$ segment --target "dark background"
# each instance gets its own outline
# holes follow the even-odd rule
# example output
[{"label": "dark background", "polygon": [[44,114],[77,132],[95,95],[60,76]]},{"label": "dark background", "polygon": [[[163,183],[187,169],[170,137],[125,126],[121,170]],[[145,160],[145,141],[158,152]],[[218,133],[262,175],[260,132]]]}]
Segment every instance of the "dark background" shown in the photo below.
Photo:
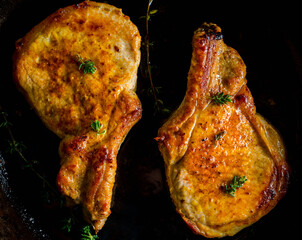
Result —
[{"label": "dark background", "polygon": [[[253,95],[258,112],[270,121],[280,132],[284,139],[288,153],[288,160],[292,170],[288,193],[271,212],[253,225],[234,236],[225,239],[271,239],[276,238],[297,239],[301,222],[301,207],[300,194],[302,180],[301,163],[301,104],[302,58],[301,33],[302,19],[299,15],[299,6],[285,3],[264,6],[255,4],[233,5],[190,0],[179,2],[167,0],[154,0],[151,9],[159,9],[150,22],[150,39],[154,44],[151,50],[151,60],[155,85],[161,87],[159,96],[170,110],[175,110],[182,100],[186,89],[186,79],[190,64],[191,54],[191,40],[194,32],[203,21],[213,22],[221,27],[225,43],[238,51],[247,66],[247,75],[248,85]],[[150,86],[149,80],[143,77],[143,71],[145,56],[142,51],[142,62],[138,77],[138,87],[137,92],[143,104],[143,118],[130,132],[122,146],[118,156],[118,168],[112,212],[104,227],[98,235],[103,239],[170,239],[181,240],[206,239],[192,233],[176,212],[169,195],[164,174],[164,164],[154,140],[158,129],[169,115],[154,116],[153,99],[147,96],[146,91]],[[26,34],[30,29],[59,8],[79,2],[75,1],[1,0],[0,9],[0,112],[5,111],[13,125],[12,129],[15,137],[27,146],[23,153],[30,159],[39,162],[38,168],[55,187],[56,175],[59,169],[58,147],[59,139],[44,126],[12,83],[12,57],[15,41]],[[45,199],[45,188],[35,174],[28,170],[21,159],[6,152],[8,135],[5,131],[0,129],[0,152],[2,156],[0,160],[0,239],[80,239],[79,229],[74,229],[69,234],[61,230],[63,219],[72,215],[80,215],[79,210],[60,207],[59,200]],[[138,27],[143,39],[145,34],[144,16],[147,8],[147,0],[113,0],[107,2],[121,8]],[[75,226],[80,227],[84,223],[79,220]]]}]

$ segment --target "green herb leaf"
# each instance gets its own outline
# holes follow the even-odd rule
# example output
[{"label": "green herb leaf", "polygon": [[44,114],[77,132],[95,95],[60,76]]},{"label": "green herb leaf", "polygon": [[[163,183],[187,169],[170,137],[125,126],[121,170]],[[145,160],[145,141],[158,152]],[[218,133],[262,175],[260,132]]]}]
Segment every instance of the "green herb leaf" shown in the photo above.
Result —
[{"label": "green herb leaf", "polygon": [[217,141],[221,139],[225,134],[225,131],[222,131],[220,132],[214,136],[214,140]]},{"label": "green herb leaf", "polygon": [[92,235],[90,230],[90,226],[88,225],[84,227],[83,227],[81,236],[81,240],[93,240],[98,239],[100,238],[96,235]]},{"label": "green herb leaf", "polygon": [[7,153],[8,151],[11,155],[12,154],[16,152],[22,152],[25,148],[26,150],[26,146],[22,143],[15,141],[8,140],[9,148],[8,150],[7,148]]},{"label": "green herb leaf", "polygon": [[153,9],[155,10],[151,10],[149,14],[152,15],[156,14],[158,11],[157,9]]},{"label": "green herb leaf", "polygon": [[2,116],[3,116],[4,120],[1,124],[0,122],[0,128],[4,127],[2,128],[8,128],[9,126],[13,126],[13,124],[12,123],[8,121],[6,117],[7,117],[7,113],[3,112],[1,112]]},{"label": "green herb leaf", "polygon": [[233,180],[232,181],[229,185],[229,187],[226,183],[225,188],[226,194],[227,192],[230,196],[235,197],[235,193],[237,189],[242,187],[245,182],[247,181],[247,177],[246,176],[240,177],[234,176]]},{"label": "green herb leaf", "polygon": [[103,132],[100,132],[101,129],[103,125],[97,120],[93,121],[92,120],[91,127],[97,134],[98,135],[103,134],[105,133],[105,129]]},{"label": "green herb leaf", "polygon": [[150,21],[151,17],[151,16],[155,15],[158,11],[157,9],[153,9],[155,10],[148,11],[146,15],[147,16],[142,16],[138,18],[141,19],[147,19],[147,21]]},{"label": "green herb leaf", "polygon": [[89,74],[94,74],[96,71],[95,63],[90,60],[86,60],[84,61],[82,57],[78,56],[78,60],[80,63],[79,68],[80,72],[82,68],[84,73],[84,74],[91,73]]},{"label": "green herb leaf", "polygon": [[72,218],[67,218],[69,219],[64,219],[62,220],[63,226],[60,228],[65,231],[70,232],[72,227]]},{"label": "green herb leaf", "polygon": [[233,101],[229,98],[232,97],[228,94],[224,94],[224,92],[220,92],[222,93],[218,93],[211,97],[211,98],[214,102],[214,103],[218,105],[222,105]]},{"label": "green herb leaf", "polygon": [[171,110],[165,107],[164,106],[164,102],[160,99],[157,98],[155,102],[154,107],[155,111],[154,114],[160,113],[161,114],[170,114],[171,112]]},{"label": "green herb leaf", "polygon": [[[153,42],[149,42],[148,45],[151,47],[153,47],[155,44],[154,40]],[[142,42],[142,46],[145,46],[147,44],[144,42]]]}]

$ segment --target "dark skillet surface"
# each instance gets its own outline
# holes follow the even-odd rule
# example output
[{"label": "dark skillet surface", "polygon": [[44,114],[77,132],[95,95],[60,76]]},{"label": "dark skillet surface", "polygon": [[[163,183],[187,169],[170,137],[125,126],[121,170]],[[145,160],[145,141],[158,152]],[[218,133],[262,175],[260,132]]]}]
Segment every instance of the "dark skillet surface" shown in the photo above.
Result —
[{"label": "dark skillet surface", "polygon": [[[237,50],[247,65],[248,86],[253,94],[258,112],[268,119],[282,133],[288,152],[288,158],[292,171],[288,193],[270,213],[253,225],[234,236],[226,239],[269,239],[278,238],[295,239],[298,235],[299,228],[301,224],[301,213],[300,192],[302,180],[301,165],[301,112],[302,50],[299,33],[302,20],[297,14],[299,7],[269,6],[265,9],[261,6],[220,5],[216,2],[205,4],[200,1],[186,1],[181,4],[166,0],[160,1],[155,0],[152,6],[160,11],[152,19],[150,23],[151,41],[155,42],[151,54],[151,60],[154,67],[154,80],[156,85],[162,87],[161,98],[173,111],[180,103],[185,93],[186,79],[191,57],[191,41],[194,30],[204,21],[217,23],[222,29],[225,43]],[[165,121],[165,117],[153,117],[152,99],[148,98],[143,90],[149,87],[149,83],[139,72],[138,81],[138,93],[143,105],[143,118],[129,133],[119,152],[115,192],[111,215],[99,235],[103,239],[205,239],[193,234],[175,211],[166,186],[163,161],[153,139],[156,135],[158,127]],[[44,126],[23,97],[16,89],[12,81],[11,59],[14,49],[14,42],[50,14],[59,8],[78,2],[72,1],[3,0],[0,4],[0,67],[1,71],[0,92],[0,111],[6,111],[12,124],[15,137],[27,146],[25,153],[28,158],[39,161],[41,169],[54,185],[59,166],[58,147],[59,139]],[[7,239],[50,239],[79,239],[78,231],[70,235],[60,230],[61,220],[68,215],[68,208],[61,208],[55,204],[45,204],[41,197],[41,183],[34,175],[22,167],[21,161],[7,153],[7,136],[2,129],[0,134],[0,149],[2,157],[0,161],[1,202],[0,207],[0,239]],[[139,17],[145,14],[147,0],[116,1],[107,1],[122,9],[138,27],[143,38],[144,34],[144,22]]]}]

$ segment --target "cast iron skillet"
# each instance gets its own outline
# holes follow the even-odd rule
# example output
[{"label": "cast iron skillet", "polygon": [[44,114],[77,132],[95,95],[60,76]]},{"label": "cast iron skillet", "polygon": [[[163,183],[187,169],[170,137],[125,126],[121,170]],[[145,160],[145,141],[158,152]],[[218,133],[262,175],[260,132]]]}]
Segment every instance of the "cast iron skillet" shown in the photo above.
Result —
[{"label": "cast iron skillet", "polygon": [[[301,205],[298,195],[301,188],[301,106],[302,54],[298,33],[300,22],[297,13],[298,6],[284,7],[270,6],[266,9],[246,4],[240,6],[188,0],[180,3],[167,0],[155,0],[151,8],[159,10],[151,20],[150,27],[151,40],[154,44],[151,55],[155,85],[161,87],[160,97],[172,111],[181,103],[186,87],[186,79],[191,57],[191,41],[194,30],[204,21],[217,23],[222,29],[225,42],[239,52],[247,66],[248,85],[254,97],[258,112],[268,119],[282,133],[288,152],[288,160],[292,168],[291,178],[288,193],[270,213],[252,226],[227,239],[267,239],[280,238],[293,239],[297,237],[301,223]],[[203,237],[194,235],[176,212],[169,195],[165,179],[163,162],[154,140],[158,129],[168,116],[153,116],[153,100],[145,94],[150,84],[139,71],[137,91],[143,105],[143,118],[130,132],[122,146],[118,156],[118,168],[112,213],[99,235],[103,239],[203,239]],[[59,140],[53,133],[46,129],[22,96],[16,89],[12,81],[12,64],[11,59],[14,49],[14,42],[50,14],[59,8],[79,2],[73,1],[4,0],[0,5],[0,68],[1,72],[0,91],[0,112],[6,111],[9,121],[13,124],[12,128],[15,138],[28,147],[23,151],[27,158],[39,162],[38,167],[54,186],[59,166],[58,148]],[[0,216],[2,223],[9,223],[14,230],[16,224],[20,233],[17,239],[80,239],[80,232],[75,228],[70,235],[62,230],[62,220],[71,215],[69,208],[61,207],[59,201],[49,201],[40,180],[28,168],[20,158],[7,152],[9,135],[1,128],[0,140],[1,144],[0,174],[1,190],[9,208],[18,214]],[[147,6],[147,0],[139,0],[119,1],[106,1],[121,8],[139,28],[143,38],[145,32],[143,16]],[[78,222],[76,226],[81,227],[85,222]],[[71,214],[77,214],[76,209]]]}]

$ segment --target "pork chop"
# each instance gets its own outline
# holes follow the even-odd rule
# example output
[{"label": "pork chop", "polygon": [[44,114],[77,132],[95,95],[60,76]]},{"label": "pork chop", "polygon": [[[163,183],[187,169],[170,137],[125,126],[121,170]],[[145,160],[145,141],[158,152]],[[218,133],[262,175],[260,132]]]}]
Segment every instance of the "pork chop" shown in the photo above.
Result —
[{"label": "pork chop", "polygon": [[17,85],[47,127],[62,139],[59,149],[62,165],[57,178],[57,184],[61,192],[70,200],[76,203],[82,203],[85,215],[97,231],[101,229],[110,213],[110,208],[117,164],[116,159],[120,145],[131,128],[141,117],[142,110],[140,102],[135,93],[138,66],[140,61],[140,44],[141,38],[137,28],[121,10],[108,4],[86,1],[82,3],[60,9],[36,26],[24,37],[17,41],[14,57],[14,78]]},{"label": "pork chop", "polygon": [[187,90],[183,101],[179,107],[163,126],[159,130],[157,138],[160,150],[165,161],[167,181],[172,199],[178,212],[193,231],[206,237],[221,237],[233,235],[255,222],[270,211],[286,192],[289,174],[283,142],[278,132],[264,118],[257,114],[252,95],[246,85],[246,68],[244,62],[236,51],[224,44],[221,30],[217,25],[205,23],[195,31],[193,39],[193,53],[188,77]]}]

